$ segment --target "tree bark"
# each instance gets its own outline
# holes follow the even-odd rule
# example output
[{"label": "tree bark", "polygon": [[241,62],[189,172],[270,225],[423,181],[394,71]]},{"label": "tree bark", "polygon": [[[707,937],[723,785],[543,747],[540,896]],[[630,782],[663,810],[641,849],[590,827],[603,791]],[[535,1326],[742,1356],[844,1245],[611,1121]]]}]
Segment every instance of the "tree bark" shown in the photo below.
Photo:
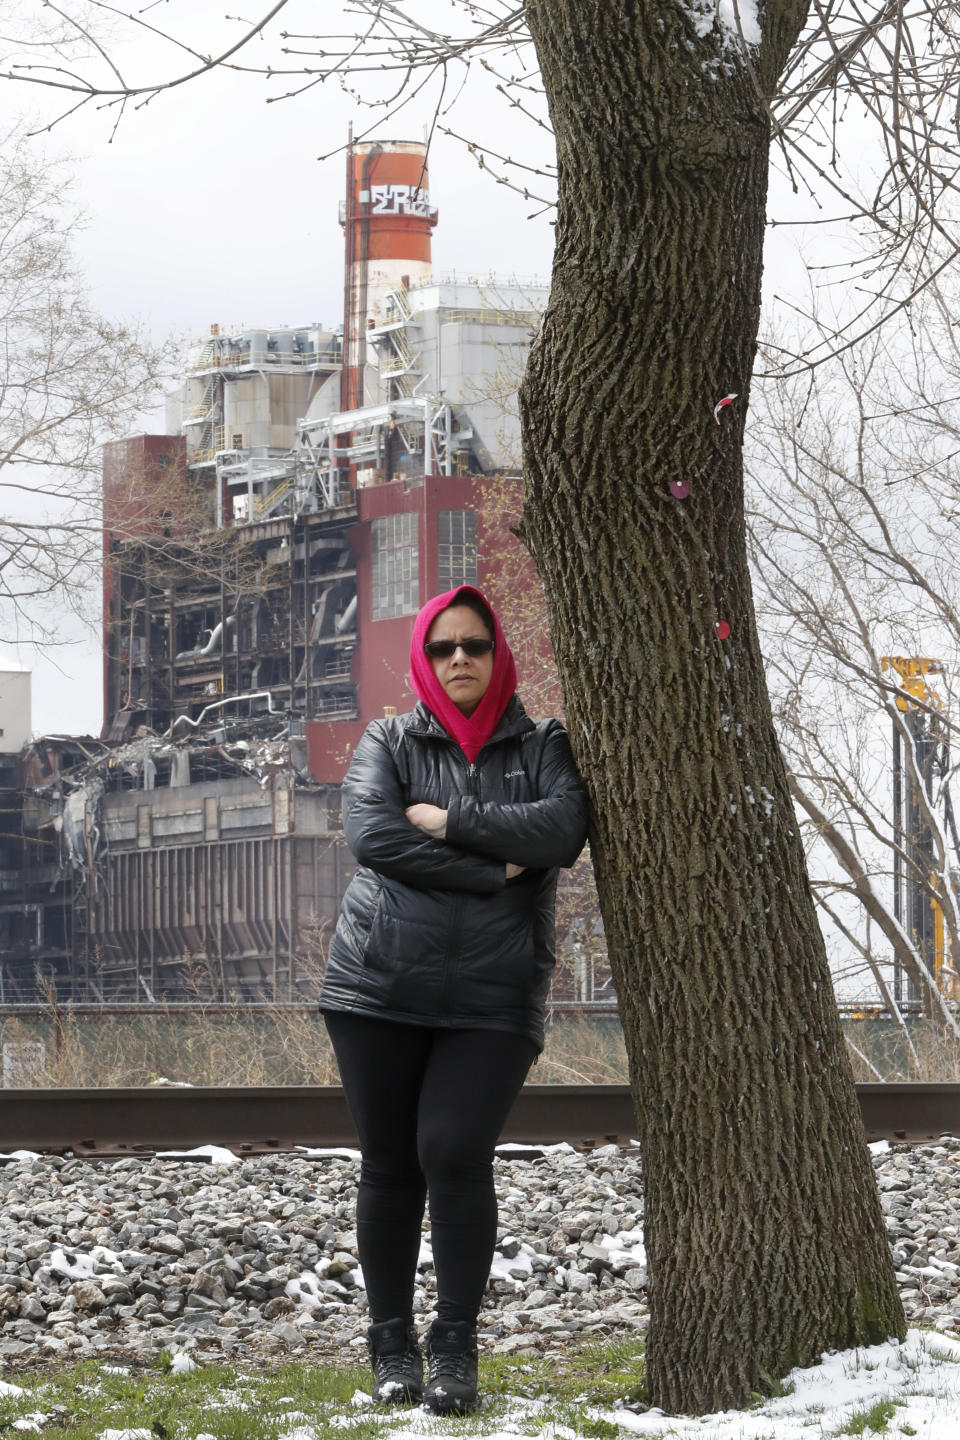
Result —
[{"label": "tree bark", "polygon": [[[559,208],[551,299],[521,392],[525,453],[524,533],[544,582],[572,744],[594,802],[592,852],[628,1051],[644,1167],[650,1310],[647,1356],[648,1398],[669,1411],[702,1412],[744,1403],[764,1382],[824,1351],[904,1335],[903,1314],[783,765],[775,736],[756,631],[745,547],[741,446],[759,314],[769,137],[766,102],[805,17],[805,3],[767,3],[762,44],[748,51],[718,26],[698,37],[693,7],[639,0],[526,0],[559,148]],[[739,397],[715,423],[713,406],[732,391]],[[689,498],[673,498],[670,482],[687,481]]]}]

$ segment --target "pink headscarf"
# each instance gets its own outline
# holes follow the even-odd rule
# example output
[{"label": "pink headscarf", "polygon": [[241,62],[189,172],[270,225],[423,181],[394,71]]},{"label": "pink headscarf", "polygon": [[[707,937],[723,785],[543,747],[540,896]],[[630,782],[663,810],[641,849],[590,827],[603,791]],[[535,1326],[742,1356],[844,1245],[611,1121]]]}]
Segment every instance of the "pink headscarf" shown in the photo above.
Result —
[{"label": "pink headscarf", "polygon": [[[494,731],[516,689],[517,680],[514,659],[495,612],[481,592],[473,586],[465,585],[433,598],[419,611],[413,629],[410,657],[410,683],[415,692],[448,732],[459,744],[471,763]],[[487,689],[473,714],[466,717],[444,690],[423,647],[432,624],[437,615],[458,602],[459,597],[469,596],[479,599],[489,610],[493,620],[495,646],[491,679]]]}]

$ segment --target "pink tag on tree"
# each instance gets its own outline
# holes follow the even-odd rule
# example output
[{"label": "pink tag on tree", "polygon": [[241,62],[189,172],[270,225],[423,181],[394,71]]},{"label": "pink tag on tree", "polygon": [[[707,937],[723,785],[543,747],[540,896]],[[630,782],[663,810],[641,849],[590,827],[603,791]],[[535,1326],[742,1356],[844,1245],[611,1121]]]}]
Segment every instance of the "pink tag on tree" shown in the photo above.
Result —
[{"label": "pink tag on tree", "polygon": [[714,417],[717,424],[721,425],[721,416],[725,409],[733,403],[738,397],[738,392],[734,392],[725,396],[718,402],[714,408]]},{"label": "pink tag on tree", "polygon": [[725,621],[720,621],[716,622],[715,628],[718,638],[722,640],[728,638],[731,632],[729,624]]},{"label": "pink tag on tree", "polygon": [[675,480],[670,483],[670,491],[673,497],[679,499],[686,499],[690,492],[690,487],[689,483],[683,480]]}]

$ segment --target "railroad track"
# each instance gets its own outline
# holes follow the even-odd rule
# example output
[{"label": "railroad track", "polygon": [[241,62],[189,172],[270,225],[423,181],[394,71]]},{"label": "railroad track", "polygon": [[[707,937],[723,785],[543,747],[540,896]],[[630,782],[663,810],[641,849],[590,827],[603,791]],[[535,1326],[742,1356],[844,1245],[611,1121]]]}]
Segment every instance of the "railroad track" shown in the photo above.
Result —
[{"label": "railroad track", "polygon": [[[0,1154],[20,1149],[108,1158],[215,1144],[246,1154],[280,1152],[301,1146],[324,1147],[356,1146],[356,1138],[340,1087],[156,1088],[114,1089],[0,1089]],[[627,1085],[541,1086],[525,1086],[509,1118],[502,1140],[533,1145],[565,1141],[585,1147],[611,1142],[627,1143],[636,1129]],[[960,1084],[876,1084],[856,1086],[869,1141],[927,1143],[945,1133],[960,1134]]]}]

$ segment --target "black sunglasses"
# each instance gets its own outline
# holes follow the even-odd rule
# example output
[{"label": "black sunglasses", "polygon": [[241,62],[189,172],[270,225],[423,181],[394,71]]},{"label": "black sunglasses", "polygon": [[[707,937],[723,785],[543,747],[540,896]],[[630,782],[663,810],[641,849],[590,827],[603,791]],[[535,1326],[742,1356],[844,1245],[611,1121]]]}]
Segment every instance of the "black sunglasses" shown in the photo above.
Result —
[{"label": "black sunglasses", "polygon": [[424,648],[425,653],[431,658],[444,660],[452,657],[460,647],[468,657],[477,658],[484,656],[492,652],[494,648],[494,641],[488,638],[472,637],[462,641],[440,640],[425,643]]}]

